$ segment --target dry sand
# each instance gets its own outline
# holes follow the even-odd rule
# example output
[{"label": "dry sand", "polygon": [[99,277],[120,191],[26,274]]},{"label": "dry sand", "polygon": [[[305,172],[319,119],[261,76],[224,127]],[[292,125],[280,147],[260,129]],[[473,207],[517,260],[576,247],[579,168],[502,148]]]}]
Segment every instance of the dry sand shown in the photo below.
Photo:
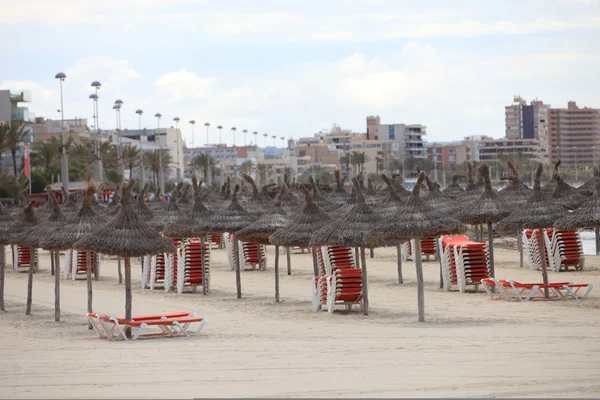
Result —
[{"label": "dry sand", "polygon": [[[430,397],[434,396],[561,397],[598,397],[600,393],[600,257],[587,256],[585,272],[550,273],[550,280],[589,282],[598,286],[586,301],[538,301],[523,304],[491,301],[481,289],[479,293],[442,292],[438,287],[439,268],[435,261],[424,263],[427,323],[418,324],[414,264],[410,261],[404,264],[406,284],[396,284],[395,249],[377,249],[374,259],[369,259],[370,316],[342,311],[333,314],[310,311],[312,262],[310,255],[292,254],[293,274],[288,277],[282,267],[281,286],[282,303],[275,304],[271,247],[267,272],[242,272],[243,300],[235,299],[235,276],[226,265],[225,250],[213,251],[211,294],[191,293],[182,295],[140,289],[140,263],[133,262],[134,289],[133,293],[134,315],[178,311],[194,311],[209,320],[201,337],[147,340],[134,342],[109,342],[98,339],[94,331],[86,329],[86,281],[61,281],[63,315],[60,323],[53,322],[53,278],[49,272],[49,256],[42,251],[40,272],[34,276],[33,315],[24,316],[27,274],[7,272],[6,291],[7,313],[0,313],[0,395],[6,398],[13,398],[252,397]],[[124,316],[124,286],[117,284],[115,259],[102,259],[101,280],[94,283],[94,311]],[[500,248],[496,253],[498,277],[527,281],[541,281],[541,273],[518,267],[518,253]]]}]

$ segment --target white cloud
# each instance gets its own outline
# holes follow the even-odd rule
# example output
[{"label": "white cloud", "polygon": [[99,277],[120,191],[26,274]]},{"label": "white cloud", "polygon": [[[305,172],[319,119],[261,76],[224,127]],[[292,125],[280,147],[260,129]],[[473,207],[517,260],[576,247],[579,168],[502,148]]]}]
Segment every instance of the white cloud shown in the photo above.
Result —
[{"label": "white cloud", "polygon": [[208,97],[212,88],[217,81],[215,77],[202,78],[184,68],[174,72],[166,73],[162,75],[156,80],[155,84],[160,94],[165,94],[170,96],[170,101],[179,101],[187,99],[194,99]]},{"label": "white cloud", "polygon": [[75,64],[64,71],[71,87],[76,87],[79,92],[91,92],[91,82],[96,80],[100,82],[103,88],[108,87],[113,89],[122,87],[131,81],[140,77],[140,75],[132,65],[127,60],[114,58],[106,56],[93,56],[80,59]]}]

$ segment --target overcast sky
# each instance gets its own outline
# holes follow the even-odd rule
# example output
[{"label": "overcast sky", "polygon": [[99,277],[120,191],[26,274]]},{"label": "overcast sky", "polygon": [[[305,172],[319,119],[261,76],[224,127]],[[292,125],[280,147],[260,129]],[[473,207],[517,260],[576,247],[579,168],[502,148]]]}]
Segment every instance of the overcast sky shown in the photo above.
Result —
[{"label": "overcast sky", "polygon": [[504,109],[518,93],[528,100],[538,98],[556,107],[564,107],[570,99],[581,105],[600,107],[600,0],[407,1],[397,0],[203,0],[0,0],[0,88],[30,90],[34,99],[29,108],[39,116],[59,119],[60,95],[54,75],[61,70],[68,76],[64,84],[65,117],[92,117],[91,82],[96,79],[102,83],[99,99],[101,127],[108,130],[115,127],[114,100],[123,99],[122,119],[124,128],[138,128],[136,109],[144,109],[143,127],[156,128],[155,112],[163,113],[162,126],[171,125],[173,117],[181,117],[185,141],[191,145],[190,119],[197,120],[195,145],[206,142],[203,122],[210,122],[213,138],[217,135],[215,127],[223,124],[223,140],[232,143],[231,126],[237,127],[237,144],[243,143],[242,129],[286,137],[309,136],[334,124],[364,133],[366,115],[380,115],[383,123],[419,123],[427,126],[429,141],[457,140],[469,135],[485,134],[497,137],[504,136]]}]

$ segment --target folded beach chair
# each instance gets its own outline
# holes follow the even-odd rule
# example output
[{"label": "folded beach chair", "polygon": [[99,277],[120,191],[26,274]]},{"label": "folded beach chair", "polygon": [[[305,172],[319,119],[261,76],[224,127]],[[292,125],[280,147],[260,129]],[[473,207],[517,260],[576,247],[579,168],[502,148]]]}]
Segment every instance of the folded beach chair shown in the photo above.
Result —
[{"label": "folded beach chair", "polygon": [[352,248],[345,246],[323,246],[319,248],[321,258],[325,266],[323,275],[331,275],[336,268],[355,268],[356,265]]},{"label": "folded beach chair", "polygon": [[180,259],[176,276],[177,282],[177,292],[182,293],[187,286],[195,292],[197,287],[203,285],[203,279],[206,279],[207,287],[209,287],[210,281],[210,267],[211,243],[203,243],[199,238],[193,238],[185,241],[178,252]]},{"label": "folded beach chair", "polygon": [[223,238],[221,234],[210,234],[212,235],[208,235],[208,240],[210,241],[209,246],[210,244],[211,248],[215,248],[221,249],[223,246]]},{"label": "folded beach chair", "polygon": [[33,262],[35,272],[38,272],[39,269],[37,249],[32,249],[33,251],[28,247],[23,246],[19,245],[12,245],[13,263],[13,272],[28,272],[30,266]]},{"label": "folded beach chair", "polygon": [[551,256],[551,267],[553,271],[558,272],[569,270],[571,267],[575,270],[579,271],[583,269],[584,265],[583,247],[580,236],[576,231],[555,231],[553,232],[547,232],[545,235],[546,244]]},{"label": "folded beach chair", "polygon": [[258,265],[262,263],[261,271],[266,270],[267,263],[266,250],[266,246],[254,243],[242,242],[240,247],[239,245],[240,255],[239,253],[240,259],[244,261],[239,267],[243,270],[256,270]]},{"label": "folded beach chair", "polygon": [[[142,338],[167,337],[182,337],[198,336],[207,322],[206,318],[196,316],[195,313],[174,313],[132,317],[132,321],[128,321],[123,318],[117,318],[99,314],[88,313],[87,317],[90,322],[97,332],[100,338],[111,340],[135,340]],[[132,335],[131,339],[127,338],[125,330],[128,327],[132,328]],[[188,329],[192,324],[198,324],[194,331]],[[152,327],[158,328],[158,331],[146,333]]]},{"label": "folded beach chair", "polygon": [[461,292],[465,292],[468,286],[474,286],[476,291],[481,283],[481,279],[489,278],[489,269],[488,260],[489,251],[486,243],[470,241],[467,236],[461,235],[456,236],[442,236],[438,240],[441,251],[442,278],[444,290],[449,291],[456,287]]},{"label": "folded beach chair", "polygon": [[[82,252],[70,249],[65,252],[65,262],[64,275],[65,279],[70,279],[75,280],[78,278],[87,279],[87,252]],[[99,276],[98,264],[99,266],[99,258],[97,254],[93,252],[90,252],[90,258],[92,273],[97,280]]]},{"label": "folded beach chair", "polygon": [[[432,237],[428,237],[421,240],[421,256],[425,256],[428,261],[432,255],[434,260],[436,259],[436,238]],[[401,251],[402,256],[404,261],[410,259],[414,259],[413,250],[415,245],[414,240],[412,240],[402,244]]]}]

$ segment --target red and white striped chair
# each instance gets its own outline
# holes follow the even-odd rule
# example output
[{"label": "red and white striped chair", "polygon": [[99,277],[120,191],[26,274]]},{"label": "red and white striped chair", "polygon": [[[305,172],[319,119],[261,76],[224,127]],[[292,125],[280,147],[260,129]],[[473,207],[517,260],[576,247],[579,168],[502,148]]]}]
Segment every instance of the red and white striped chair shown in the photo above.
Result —
[{"label": "red and white striped chair", "polygon": [[223,235],[219,234],[212,234],[207,236],[210,242],[211,243],[209,243],[211,247],[221,249],[223,246]]},{"label": "red and white striped chair", "polygon": [[28,247],[23,246],[19,245],[12,245],[13,263],[13,272],[28,272],[31,263],[33,263],[35,272],[38,272],[39,268],[38,259],[37,249],[32,249],[33,251]]},{"label": "red and white striped chair", "polygon": [[544,235],[545,243],[549,254],[550,264],[552,271],[557,272],[566,271],[571,267],[578,271],[583,270],[584,264],[583,247],[580,236],[576,231],[567,231],[547,230]]},{"label": "red and white striped chair", "polygon": [[441,248],[442,266],[442,278],[445,291],[449,291],[456,287],[461,293],[465,291],[468,286],[474,286],[477,291],[482,279],[489,278],[489,251],[487,243],[470,241],[466,236],[461,235],[457,236],[442,236],[437,240]]},{"label": "red and white striped chair", "polygon": [[257,266],[261,265],[260,271],[266,270],[267,264],[266,249],[266,245],[261,245],[254,243],[242,242],[242,246],[239,246],[240,252],[240,260],[243,260],[243,264],[240,266],[242,270],[253,270],[257,269]]},{"label": "red and white striped chair", "polygon": [[325,266],[325,275],[331,275],[336,268],[355,268],[356,264],[355,262],[353,249],[351,247],[343,246],[324,246],[319,249]]},{"label": "red and white striped chair", "polygon": [[179,252],[181,257],[177,272],[177,292],[182,293],[188,287],[195,291],[197,286],[203,286],[203,280],[206,279],[207,288],[209,287],[210,279],[210,267],[211,243],[203,243],[199,238],[192,238],[183,242]]},{"label": "red and white striped chair", "polygon": [[[147,284],[152,291],[162,285],[165,292],[169,292],[176,284],[176,270],[178,263],[178,258],[177,253],[161,253],[161,254],[145,257],[142,272],[142,281],[144,281],[144,277],[148,278],[148,267],[149,269],[149,280]],[[173,243],[177,250],[181,245],[181,239],[173,239]]]},{"label": "red and white striped chair", "polygon": [[[65,279],[70,279],[74,280],[78,278],[87,279],[87,252],[82,252],[71,249],[66,251],[65,256],[65,262],[64,275]],[[98,277],[98,256],[95,252],[90,252],[90,260],[92,272],[97,280]]]},{"label": "red and white striped chair", "polygon": [[[421,255],[426,257],[426,260],[429,260],[431,255],[435,261],[436,257],[436,239],[432,237],[428,237],[421,240]],[[413,240],[401,244],[401,251],[402,257],[404,261],[408,260],[409,258],[414,260],[413,253],[412,249],[413,249],[415,244]]]}]

